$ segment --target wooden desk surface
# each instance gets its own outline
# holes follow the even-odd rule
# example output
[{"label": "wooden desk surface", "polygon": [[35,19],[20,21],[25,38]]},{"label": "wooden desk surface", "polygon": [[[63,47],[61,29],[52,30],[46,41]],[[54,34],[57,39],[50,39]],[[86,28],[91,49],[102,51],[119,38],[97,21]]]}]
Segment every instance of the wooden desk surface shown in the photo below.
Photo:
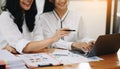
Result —
[{"label": "wooden desk surface", "polygon": [[[112,54],[100,56],[100,57],[104,59],[104,60],[92,62],[86,63],[82,63],[69,65],[59,66],[43,67],[35,68],[33,69],[120,69],[120,52],[118,56],[117,52],[116,54]],[[44,52],[51,52],[51,50],[44,50]]]}]

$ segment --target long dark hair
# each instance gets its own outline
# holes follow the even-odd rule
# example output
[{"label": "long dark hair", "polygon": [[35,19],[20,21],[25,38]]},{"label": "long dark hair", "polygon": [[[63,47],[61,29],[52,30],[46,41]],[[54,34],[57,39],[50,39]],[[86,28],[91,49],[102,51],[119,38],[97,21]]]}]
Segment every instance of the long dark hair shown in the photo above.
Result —
[{"label": "long dark hair", "polygon": [[44,11],[43,10],[44,14],[46,12],[53,11],[54,7],[54,4],[49,1],[50,0],[45,0]]},{"label": "long dark hair", "polygon": [[23,10],[20,6],[20,2],[19,4],[20,0],[6,0],[6,9],[8,9],[8,10],[14,17],[14,21],[18,27],[21,32],[23,32],[22,29],[23,22],[24,18],[23,19],[25,13],[26,26],[27,25],[29,31],[32,32],[34,28],[35,18],[35,17],[37,13],[36,4],[35,5],[35,0],[33,0],[33,3],[30,9],[30,10],[24,12],[24,13],[23,15]]}]

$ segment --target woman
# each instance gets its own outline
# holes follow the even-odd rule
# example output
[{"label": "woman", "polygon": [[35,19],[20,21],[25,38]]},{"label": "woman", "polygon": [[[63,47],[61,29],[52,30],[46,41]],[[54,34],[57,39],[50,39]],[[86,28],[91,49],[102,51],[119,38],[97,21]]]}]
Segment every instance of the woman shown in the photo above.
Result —
[{"label": "woman", "polygon": [[[85,29],[84,25],[82,21],[82,18],[77,14],[75,13],[77,12],[73,12],[71,11],[67,9],[69,8],[67,8],[69,0],[48,0],[53,4],[54,8],[53,11],[45,13],[39,17],[41,18],[40,21],[41,19],[40,23],[37,24],[42,24],[43,29],[45,38],[48,38],[54,35],[56,31],[56,29],[64,28],[68,28],[72,30],[73,32],[70,33],[69,36],[65,36],[65,37],[58,41],[51,45],[53,46],[50,47],[61,48],[72,50],[70,49],[74,48],[81,49],[83,51],[90,51],[92,45],[94,41],[86,36],[87,33]],[[39,28],[39,25],[36,25],[36,28]]]},{"label": "woman", "polygon": [[[66,29],[57,30],[56,34],[49,38],[45,40],[43,40],[42,31],[40,26],[39,28],[40,30],[36,32],[39,32],[40,33],[38,38],[40,39],[38,40],[37,40],[33,37],[37,34],[35,33],[34,32],[34,23],[36,23],[40,20],[39,19],[37,16],[35,20],[35,17],[37,13],[36,5],[35,4],[35,0],[7,0],[6,5],[6,11],[3,12],[0,17],[0,22],[1,20],[0,27],[0,37],[2,37],[2,39],[0,41],[5,46],[7,46],[3,48],[9,50],[16,50],[18,51],[16,52],[22,53],[37,52],[46,47],[47,47],[58,40],[63,36],[68,35],[69,32],[62,31]],[[32,41],[32,40],[36,40],[37,41]],[[10,51],[12,52],[14,51]]]}]

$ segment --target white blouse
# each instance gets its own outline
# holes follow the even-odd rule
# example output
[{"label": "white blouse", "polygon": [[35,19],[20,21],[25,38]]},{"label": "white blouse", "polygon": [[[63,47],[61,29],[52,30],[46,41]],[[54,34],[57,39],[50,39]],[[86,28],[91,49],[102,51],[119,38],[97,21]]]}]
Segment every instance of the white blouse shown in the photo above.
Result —
[{"label": "white blouse", "polygon": [[[0,16],[0,22],[1,20],[0,25],[0,49],[1,49],[8,44],[15,48],[19,53],[23,53],[22,52],[24,48],[30,41],[37,40],[43,40],[43,36],[41,27],[39,27],[39,30],[35,32],[34,33],[35,28],[33,31],[34,32],[29,32],[27,27],[25,21],[24,22],[23,27],[22,25],[23,33],[20,32],[17,26],[14,22],[14,20],[13,22],[14,17],[12,17],[10,13],[7,11],[3,12],[2,13]],[[36,19],[35,24],[35,26],[37,22],[38,24],[39,20],[40,20],[38,16],[37,15],[35,21]],[[39,32],[40,34],[36,36],[36,33]]]},{"label": "white blouse", "polygon": [[63,17],[62,18],[62,19],[59,18],[55,11],[50,12],[46,13],[45,13],[41,15],[40,16],[40,23],[39,22],[37,26],[36,24],[36,28],[39,28],[40,24],[42,24],[41,26],[43,27],[43,32],[45,39],[46,39],[54,35],[55,34],[57,29],[64,28],[68,28],[73,30],[77,30],[75,32],[71,32],[69,35],[64,37],[64,39],[60,39],[60,40],[54,43],[53,43],[51,47],[58,48],[71,49],[71,44],[74,42],[88,42],[92,40],[93,39],[88,38],[87,33],[85,26],[85,24],[83,22],[82,17],[75,13],[76,12],[71,11],[67,11]]}]

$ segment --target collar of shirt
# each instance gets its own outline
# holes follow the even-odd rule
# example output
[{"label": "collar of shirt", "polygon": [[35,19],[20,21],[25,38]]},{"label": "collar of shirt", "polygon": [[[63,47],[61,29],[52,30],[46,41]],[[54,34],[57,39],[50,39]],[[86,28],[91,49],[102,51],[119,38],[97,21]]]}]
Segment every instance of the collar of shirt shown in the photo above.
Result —
[{"label": "collar of shirt", "polygon": [[62,18],[61,20],[54,9],[53,12],[53,13],[57,20],[60,21],[64,21],[65,20],[67,15],[68,15],[69,12],[68,9]]}]

